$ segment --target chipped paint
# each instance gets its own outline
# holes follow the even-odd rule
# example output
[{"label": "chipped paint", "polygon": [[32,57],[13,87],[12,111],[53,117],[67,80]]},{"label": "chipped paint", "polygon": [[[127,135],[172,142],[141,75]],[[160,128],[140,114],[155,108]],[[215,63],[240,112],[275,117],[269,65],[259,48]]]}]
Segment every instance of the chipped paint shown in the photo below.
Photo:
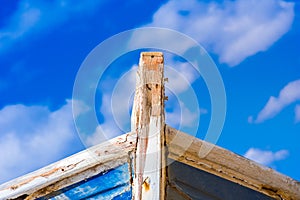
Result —
[{"label": "chipped paint", "polygon": [[148,177],[147,176],[143,182],[142,187],[143,185],[143,190],[147,192],[150,190],[150,178]]},{"label": "chipped paint", "polygon": [[[206,142],[179,131],[170,127],[166,126],[166,140],[169,152],[168,157],[172,159],[186,164],[223,178],[267,195],[276,199],[295,200],[300,199],[300,183],[284,175],[277,172],[270,168],[263,166],[245,158],[235,154],[234,153],[219,147],[214,146],[209,154],[203,158],[198,155],[199,148],[206,143]],[[186,149],[182,149],[184,145],[179,141],[191,141],[190,146]]]},{"label": "chipped paint", "polygon": [[53,200],[62,198],[77,199],[84,199],[93,197],[98,196],[97,200],[98,199],[112,199],[125,193],[129,192],[130,194],[129,196],[131,200],[131,189],[130,176],[131,176],[129,166],[130,168],[130,164],[126,163],[125,164],[101,173],[86,180],[83,180],[77,183],[70,186],[51,193],[46,196],[39,198],[39,200],[44,200],[48,199]]},{"label": "chipped paint", "polygon": [[136,137],[135,133],[128,133],[113,139],[105,143],[100,144],[50,165],[31,173],[1,185],[0,186],[0,199],[12,199],[22,197],[29,199],[37,198],[66,187],[76,183],[82,180],[87,179],[98,174],[128,162],[130,158],[130,152],[134,151],[135,147]]},{"label": "chipped paint", "polygon": [[143,199],[147,200],[150,199],[156,200],[160,199],[164,199],[164,183],[165,177],[162,154],[162,147],[164,144],[164,128],[165,124],[164,113],[164,98],[163,57],[162,53],[158,52],[142,52],[140,58],[139,66],[137,74],[136,90],[131,121],[132,129],[136,131],[137,135],[136,164],[135,165],[136,175],[134,179],[134,199],[138,200]]},{"label": "chipped paint", "polygon": [[[167,99],[164,94],[164,82],[168,80],[163,77],[164,58],[161,52],[145,52],[141,54],[137,78],[136,91],[131,122],[131,132],[115,138],[107,142],[93,147],[7,183],[0,185],[0,199],[77,199],[81,198],[88,199],[155,199],[191,199],[198,197],[196,187],[204,188],[203,199],[216,197],[215,189],[209,195],[206,189],[212,189],[208,184],[209,180],[223,181],[234,188],[241,186],[246,193],[252,190],[259,193],[259,196],[271,197],[275,199],[294,200],[300,199],[300,183],[269,168],[260,165],[236,154],[193,137],[165,125],[164,117],[164,103]],[[214,147],[206,157],[199,157],[199,148],[204,146]],[[168,167],[164,167],[168,160],[175,161]],[[223,192],[233,192],[223,188]],[[195,174],[187,178],[190,172]],[[196,181],[192,179],[196,178],[203,181]],[[201,179],[210,175],[209,179]],[[212,181],[212,186],[217,182]],[[222,199],[226,197],[221,195]]]}]

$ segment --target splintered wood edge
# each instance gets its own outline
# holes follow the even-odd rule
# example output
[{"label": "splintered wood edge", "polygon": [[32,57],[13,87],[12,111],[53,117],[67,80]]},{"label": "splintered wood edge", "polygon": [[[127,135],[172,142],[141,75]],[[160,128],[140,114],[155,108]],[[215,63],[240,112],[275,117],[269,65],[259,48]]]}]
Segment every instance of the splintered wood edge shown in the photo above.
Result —
[{"label": "splintered wood edge", "polygon": [[[255,162],[227,150],[214,145],[212,149],[206,157],[199,157],[199,150],[202,145],[213,145],[206,142],[179,131],[166,125],[166,141],[169,153],[168,157],[172,159],[186,164],[223,178],[254,190],[263,193],[276,199],[283,199],[290,200],[295,199],[300,199],[300,183],[293,179],[277,172],[270,168],[261,165]],[[187,148],[183,148],[183,141],[191,142]]]},{"label": "splintered wood edge", "polygon": [[[162,145],[164,145],[164,128],[165,124],[164,115],[164,82],[163,75],[164,73],[163,52],[143,52],[140,54],[139,65],[136,78],[136,85],[131,122],[131,130],[137,132],[137,144],[135,166],[135,174],[133,182],[133,199],[139,200],[142,199],[165,199],[165,190],[166,186],[165,179],[166,174],[165,169],[161,167],[165,159],[161,153]],[[158,130],[160,134],[156,134]],[[147,180],[150,180],[148,185]]]},{"label": "splintered wood edge", "polygon": [[141,57],[144,56],[157,56],[162,57],[163,55],[163,53],[161,52],[141,52]]},{"label": "splintered wood edge", "polygon": [[92,147],[52,164],[26,175],[0,185],[0,199],[13,199],[24,195],[29,199],[44,196],[52,192],[66,187],[110,169],[112,169],[127,162],[131,162],[131,153],[135,151],[136,143],[136,133],[127,133],[103,143]]}]

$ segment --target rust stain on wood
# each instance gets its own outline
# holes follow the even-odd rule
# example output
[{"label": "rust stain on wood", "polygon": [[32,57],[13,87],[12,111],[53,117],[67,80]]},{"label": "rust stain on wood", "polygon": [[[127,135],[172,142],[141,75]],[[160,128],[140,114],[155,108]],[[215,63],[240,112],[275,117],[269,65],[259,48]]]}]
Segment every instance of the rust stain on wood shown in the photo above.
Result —
[{"label": "rust stain on wood", "polygon": [[[136,131],[137,135],[136,166],[136,181],[134,181],[135,186],[134,199],[143,199],[142,191],[150,191],[160,193],[159,191],[156,191],[161,185],[159,176],[151,178],[151,182],[156,185],[156,188],[151,188],[151,183],[147,183],[144,178],[146,163],[148,168],[153,163],[153,167],[161,164],[161,154],[156,160],[151,163],[147,160],[147,155],[149,151],[153,151],[154,148],[161,153],[161,143],[164,144],[161,140],[161,136],[164,124],[164,85],[163,71],[164,73],[163,64],[164,61],[162,52],[142,52],[140,58],[139,67],[137,73],[137,82],[134,100],[132,119],[132,131]],[[161,166],[156,166],[157,173],[161,174]],[[148,146],[151,141],[154,146]],[[150,176],[155,176],[152,174],[147,174]],[[164,179],[162,175],[160,179]],[[150,180],[149,176],[146,180]],[[157,195],[155,199],[159,198]],[[152,131],[158,131],[155,133]],[[156,138],[158,138],[156,143]]]},{"label": "rust stain on wood", "polygon": [[143,182],[142,187],[143,185],[143,187],[146,192],[150,190],[150,180],[148,176]]},{"label": "rust stain on wood", "polygon": [[36,175],[27,179],[22,182],[17,184],[18,185],[14,185],[10,187],[13,191],[14,190],[32,181],[37,178],[44,177],[42,178],[46,178],[59,171],[65,172],[74,168],[78,164],[84,161],[85,160],[82,160],[74,164],[69,165],[64,167],[60,167],[52,169],[51,170],[46,172],[39,175]]},{"label": "rust stain on wood", "polygon": [[[141,52],[139,68],[137,74],[137,83],[132,116],[132,132],[116,138],[111,141],[96,148],[91,148],[91,157],[87,158],[83,151],[78,156],[74,155],[75,159],[71,159],[67,158],[57,164],[52,165],[28,176],[21,178],[12,185],[3,187],[0,192],[7,190],[12,193],[8,199],[34,199],[78,182],[125,162],[133,162],[134,170],[130,168],[131,173],[135,176],[131,182],[135,187],[133,197],[135,199],[164,199],[166,193],[168,189],[172,189],[186,199],[190,199],[182,193],[173,185],[167,186],[167,170],[157,164],[166,163],[166,157],[218,176],[225,179],[239,184],[257,191],[277,199],[285,199],[287,200],[300,199],[300,183],[271,169],[259,165],[247,159],[237,155],[220,147],[214,146],[209,154],[205,157],[199,157],[198,151],[202,145],[210,145],[205,142],[176,130],[165,125],[164,118],[164,102],[166,99],[164,92],[164,83],[166,80],[163,76],[163,68],[164,60],[162,52]],[[154,175],[144,170],[146,166],[152,164],[147,158],[148,151],[156,148],[161,154],[150,161],[155,161],[158,173]],[[181,144],[190,141],[190,145],[186,148],[182,148]],[[91,161],[94,155],[102,160],[98,162]],[[46,178],[41,180],[37,185],[35,179]],[[157,139],[159,136],[159,140],[153,140],[153,134]],[[26,189],[33,185],[35,188]],[[145,193],[148,198],[143,198]]]}]

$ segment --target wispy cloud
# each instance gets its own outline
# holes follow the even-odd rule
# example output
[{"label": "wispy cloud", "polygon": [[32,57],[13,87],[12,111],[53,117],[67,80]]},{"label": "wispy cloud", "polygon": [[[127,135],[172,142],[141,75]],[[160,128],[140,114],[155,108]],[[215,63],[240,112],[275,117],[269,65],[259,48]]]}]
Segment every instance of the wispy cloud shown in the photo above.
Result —
[{"label": "wispy cloud", "polygon": [[85,143],[89,146],[95,145],[112,138],[116,136],[130,131],[130,113],[132,105],[133,96],[135,88],[137,65],[134,65],[125,73],[119,78],[112,78],[110,77],[100,83],[101,87],[101,93],[102,97],[100,109],[100,113],[103,117],[103,121],[99,124],[94,132],[85,138]]},{"label": "wispy cloud", "polygon": [[7,25],[0,29],[0,52],[8,48],[12,45],[18,40],[23,39],[28,36],[35,32],[48,31],[53,27],[62,23],[63,23],[70,18],[76,16],[76,14],[84,12],[89,13],[94,10],[101,1],[74,1],[66,0],[44,1],[35,1],[21,0],[19,3],[18,8],[9,18]]},{"label": "wispy cloud", "polygon": [[[271,96],[268,101],[264,107],[259,113],[255,121],[253,122],[258,123],[264,122],[264,121],[274,117],[281,112],[284,108],[293,103],[300,100],[300,80],[296,80],[287,84],[280,92],[278,97]],[[295,109],[297,117],[297,114],[298,108]]]},{"label": "wispy cloud", "polygon": [[296,105],[295,110],[295,122],[298,123],[300,122],[300,105]]},{"label": "wispy cloud", "polygon": [[173,93],[178,94],[179,94],[185,91],[189,88],[191,88],[192,83],[197,80],[200,76],[199,72],[195,69],[193,68],[191,64],[187,62],[176,61],[172,60],[175,58],[172,56],[168,56],[164,59],[166,60],[165,67],[165,77],[167,77],[169,81],[166,85]]},{"label": "wispy cloud", "polygon": [[180,31],[189,35],[201,43],[208,49],[218,54],[221,62],[234,66],[238,64],[248,57],[254,55],[258,52],[265,51],[285,34],[290,28],[294,18],[294,3],[280,0],[268,0],[262,1],[258,0],[246,1],[241,0],[235,1],[226,1],[221,4],[215,3],[206,3],[194,0],[189,1],[179,0],[177,1],[169,1],[158,9],[153,16],[153,21],[146,26],[154,26],[170,28]]},{"label": "wispy cloud", "polygon": [[276,152],[268,151],[263,150],[255,148],[250,148],[245,154],[244,156],[247,158],[257,162],[263,165],[269,166],[273,164],[276,161],[278,161],[286,159],[289,154],[290,153],[286,150],[281,150]]},{"label": "wispy cloud", "polygon": [[91,134],[84,138],[84,142],[88,147],[91,146],[99,144],[109,140],[110,139],[119,135],[121,135],[121,133],[123,133],[113,120],[109,120],[107,121],[106,121],[97,126],[95,131]]},{"label": "wispy cloud", "polygon": [[180,126],[183,127],[191,127],[195,126],[196,121],[198,125],[198,123],[197,118],[199,121],[199,113],[194,112],[190,110],[180,101],[179,102],[179,103],[174,105],[172,111],[167,112],[166,115],[166,123],[171,126],[174,127]]},{"label": "wispy cloud", "polygon": [[82,147],[76,133],[73,122],[71,105],[71,101],[68,101],[66,105],[57,110],[52,112],[47,109],[49,108],[42,106],[27,106],[19,104],[4,107],[0,112],[0,149],[1,147],[0,155],[1,159],[0,166],[0,182],[3,182],[29,172],[73,153],[81,149]]},{"label": "wispy cloud", "polygon": [[[166,57],[165,77],[168,77],[168,83],[166,83],[166,96],[172,97],[166,102],[166,106],[172,109],[167,109],[166,116],[166,123],[173,127],[197,127],[199,122],[199,118],[200,114],[207,114],[207,110],[203,108],[199,108],[198,101],[193,89],[192,85],[200,76],[199,74],[189,63],[180,61],[174,61],[174,57],[170,56]],[[183,99],[183,96],[188,97]]]}]

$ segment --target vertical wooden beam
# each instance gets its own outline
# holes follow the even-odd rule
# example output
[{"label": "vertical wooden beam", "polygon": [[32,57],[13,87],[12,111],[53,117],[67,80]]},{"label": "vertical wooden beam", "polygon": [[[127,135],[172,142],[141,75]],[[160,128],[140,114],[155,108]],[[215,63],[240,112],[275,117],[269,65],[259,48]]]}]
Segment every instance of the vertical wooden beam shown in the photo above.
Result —
[{"label": "vertical wooden beam", "polygon": [[137,71],[136,86],[131,123],[131,129],[137,133],[137,143],[135,165],[134,192],[134,199],[139,200],[141,199],[146,200],[151,199],[156,200],[161,199],[165,199],[165,168],[164,145],[164,129],[165,125],[164,106],[164,71],[163,54],[160,52],[143,52],[140,56],[139,66]]}]

